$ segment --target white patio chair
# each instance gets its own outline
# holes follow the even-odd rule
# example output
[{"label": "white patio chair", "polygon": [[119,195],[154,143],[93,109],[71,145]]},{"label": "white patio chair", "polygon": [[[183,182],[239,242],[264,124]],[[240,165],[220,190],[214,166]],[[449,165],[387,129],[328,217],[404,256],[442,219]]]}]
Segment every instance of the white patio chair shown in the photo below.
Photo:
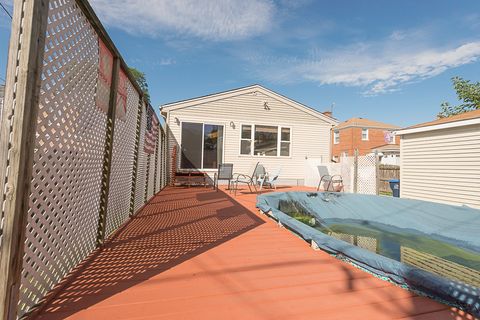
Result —
[{"label": "white patio chair", "polygon": [[280,175],[281,171],[281,167],[279,167],[271,173],[266,173],[262,176],[259,177],[257,182],[260,185],[259,190],[261,191],[263,187],[264,186],[268,186],[273,189],[276,189],[276,183]]}]

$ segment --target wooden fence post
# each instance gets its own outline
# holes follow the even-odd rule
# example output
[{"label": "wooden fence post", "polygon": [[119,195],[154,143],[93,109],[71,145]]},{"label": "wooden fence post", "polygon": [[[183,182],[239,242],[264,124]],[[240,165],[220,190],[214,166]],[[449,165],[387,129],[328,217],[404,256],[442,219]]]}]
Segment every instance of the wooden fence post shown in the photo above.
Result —
[{"label": "wooden fence post", "polygon": [[145,181],[144,200],[144,204],[145,203],[149,200],[148,197],[148,187],[149,183],[150,167],[150,163],[151,155],[149,152],[147,155],[146,178]]},{"label": "wooden fence post", "polygon": [[133,166],[132,183],[130,203],[130,209],[129,216],[132,217],[135,213],[135,203],[136,183],[138,171],[138,155],[140,151],[140,145],[141,125],[141,121],[143,113],[144,104],[142,98],[140,98],[138,107],[137,122],[136,131],[135,144],[135,148]]},{"label": "wooden fence post", "polygon": [[357,193],[358,191],[358,149],[355,149],[354,154],[354,179],[353,184],[354,182],[353,189],[353,193]]},{"label": "wooden fence post", "polygon": [[380,193],[380,160],[377,149],[375,152],[375,166],[376,190],[376,195],[379,195]]},{"label": "wooden fence post", "polygon": [[41,78],[41,73],[49,5],[49,0],[29,0],[27,1],[14,1],[14,13],[12,21],[11,38],[9,46],[4,105],[2,111],[0,129],[0,178],[2,182],[1,214],[0,221],[4,218],[1,233],[0,286],[0,319],[17,319],[19,291],[21,281],[21,277],[29,202],[30,187],[32,174]]},{"label": "wooden fence post", "polygon": [[158,133],[156,141],[155,150],[155,158],[154,169],[155,167],[154,174],[154,194],[155,194],[160,190],[157,190],[157,186],[158,174],[159,167],[158,162],[160,149],[159,144],[160,137],[161,131],[159,127],[158,129]]},{"label": "wooden fence post", "polygon": [[113,150],[113,144],[115,124],[118,80],[120,68],[120,59],[114,55],[112,73],[112,80],[110,88],[109,106],[108,108],[106,133],[105,142],[104,159],[103,164],[100,205],[98,222],[97,237],[97,247],[104,243],[105,238],[107,218],[107,214],[108,200],[110,184],[111,166]]},{"label": "wooden fence post", "polygon": [[169,151],[167,143],[167,130],[165,130],[163,134],[163,160],[162,158],[163,164],[163,187],[166,187],[168,183],[168,163]]}]

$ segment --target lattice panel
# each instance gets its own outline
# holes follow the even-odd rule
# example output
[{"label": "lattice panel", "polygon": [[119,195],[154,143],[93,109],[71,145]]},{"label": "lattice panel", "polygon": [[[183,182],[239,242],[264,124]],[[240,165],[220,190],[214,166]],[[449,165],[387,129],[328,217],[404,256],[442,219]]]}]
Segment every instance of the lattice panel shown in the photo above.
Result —
[{"label": "lattice panel", "polygon": [[341,240],[351,244],[354,244],[354,236],[349,234],[340,233],[334,232],[330,232],[329,235],[330,236],[339,240]]},{"label": "lattice panel", "polygon": [[155,148],[155,153],[150,155],[150,159],[149,170],[148,179],[147,200],[148,200],[153,196],[155,189],[154,191],[155,185],[155,154],[157,150]]},{"label": "lattice panel", "polygon": [[343,180],[344,188],[344,192],[348,192],[352,193],[353,191],[353,176],[354,172],[353,167],[353,157],[342,157],[340,161],[340,167],[341,175]]},{"label": "lattice panel", "polygon": [[433,273],[450,279],[457,280],[475,287],[480,287],[480,272],[476,270],[459,264],[442,258],[425,252],[418,251],[409,247],[401,246],[401,261],[407,264]]},{"label": "lattice panel", "polygon": [[377,239],[370,237],[361,236],[357,236],[357,246],[361,247],[362,248],[376,253],[377,251]]},{"label": "lattice panel", "polygon": [[161,165],[162,167],[161,159],[163,154],[161,149],[162,131],[160,127],[159,131],[159,135],[157,141],[156,156],[155,160],[156,174],[156,178],[155,193],[159,192],[161,188],[161,174],[162,170]]},{"label": "lattice panel", "polygon": [[106,234],[108,236],[127,220],[129,216],[130,200],[132,184],[134,155],[135,149],[135,139],[138,109],[139,96],[132,84],[127,80],[127,104],[126,117],[123,119],[116,117],[115,124],[111,172],[110,179],[110,186],[108,200]]},{"label": "lattice panel", "polygon": [[167,186],[168,180],[168,164],[167,157],[169,157],[169,155],[167,141],[168,136],[167,138],[166,132],[162,137],[163,137],[163,149],[162,166],[163,164],[162,177],[163,184],[162,188]]},{"label": "lattice panel", "polygon": [[143,110],[141,118],[141,124],[139,145],[138,152],[138,159],[137,178],[135,192],[135,202],[134,211],[137,212],[140,207],[145,203],[146,174],[147,164],[147,155],[144,151],[145,134],[146,126],[146,112],[145,107],[146,106],[142,105]]},{"label": "lattice panel", "polygon": [[42,75],[39,112],[37,124],[33,171],[24,256],[20,293],[19,312],[21,316],[34,305],[56,284],[95,248],[106,126],[106,115],[96,107],[95,98],[96,94],[108,95],[108,92],[96,92],[98,64],[98,39],[94,30],[74,1],[66,0],[51,0],[49,10]]},{"label": "lattice panel", "polygon": [[363,194],[371,194],[376,195],[376,159],[374,155],[370,156],[358,156],[358,169],[357,192]]}]

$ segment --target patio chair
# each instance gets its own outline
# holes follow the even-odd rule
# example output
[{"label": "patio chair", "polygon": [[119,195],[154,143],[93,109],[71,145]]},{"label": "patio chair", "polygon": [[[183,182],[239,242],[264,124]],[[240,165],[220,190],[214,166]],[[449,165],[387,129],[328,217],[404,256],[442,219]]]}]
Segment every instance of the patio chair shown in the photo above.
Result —
[{"label": "patio chair", "polygon": [[258,182],[260,186],[259,190],[261,191],[263,187],[264,186],[268,186],[273,189],[276,189],[276,183],[280,175],[281,171],[281,166],[271,173],[268,173],[268,172],[264,175],[259,177]]},{"label": "patio chair", "polygon": [[230,185],[233,178],[233,164],[229,163],[222,163],[224,164],[219,164],[218,168],[218,172],[214,173],[214,183],[213,187],[218,191],[218,181],[221,180],[228,180],[228,190],[231,190]]},{"label": "patio chair", "polygon": [[319,191],[321,186],[322,186],[322,181],[324,184],[323,192],[324,191],[336,192],[340,192],[344,191],[344,188],[343,179],[341,175],[328,175],[328,174],[322,176],[319,183],[317,187],[317,191]]},{"label": "patio chair", "polygon": [[233,183],[235,191],[235,196],[238,189],[238,184],[246,184],[251,192],[252,192],[252,186],[256,193],[257,191],[256,186],[257,180],[260,176],[265,175],[265,168],[259,163],[261,162],[257,162],[253,168],[252,173],[251,175],[236,173],[234,175],[234,179]]}]

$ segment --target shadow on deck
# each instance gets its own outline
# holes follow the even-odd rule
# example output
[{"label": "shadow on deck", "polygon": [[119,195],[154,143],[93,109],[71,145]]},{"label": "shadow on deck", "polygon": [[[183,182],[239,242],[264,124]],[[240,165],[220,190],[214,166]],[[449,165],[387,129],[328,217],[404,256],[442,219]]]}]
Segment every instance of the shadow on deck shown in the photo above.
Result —
[{"label": "shadow on deck", "polygon": [[62,289],[45,309],[42,317],[55,318],[62,318],[93,305],[117,293],[125,290],[185,261],[266,222],[226,195],[222,192],[208,192],[202,189],[192,188],[183,190],[179,189],[167,189],[152,199],[143,210],[111,237],[102,249],[96,252],[76,270],[66,286]]},{"label": "shadow on deck", "polygon": [[206,188],[167,188],[152,199],[142,211],[110,238],[102,249],[93,253],[63,284],[40,311],[39,319],[155,319],[311,319],[318,316],[324,319],[388,319],[397,318],[420,319],[469,319],[460,313],[426,298],[420,297],[373,277],[322,252],[314,252],[304,242],[265,218],[254,213],[255,195],[241,191],[236,198],[225,192],[216,192]]}]

